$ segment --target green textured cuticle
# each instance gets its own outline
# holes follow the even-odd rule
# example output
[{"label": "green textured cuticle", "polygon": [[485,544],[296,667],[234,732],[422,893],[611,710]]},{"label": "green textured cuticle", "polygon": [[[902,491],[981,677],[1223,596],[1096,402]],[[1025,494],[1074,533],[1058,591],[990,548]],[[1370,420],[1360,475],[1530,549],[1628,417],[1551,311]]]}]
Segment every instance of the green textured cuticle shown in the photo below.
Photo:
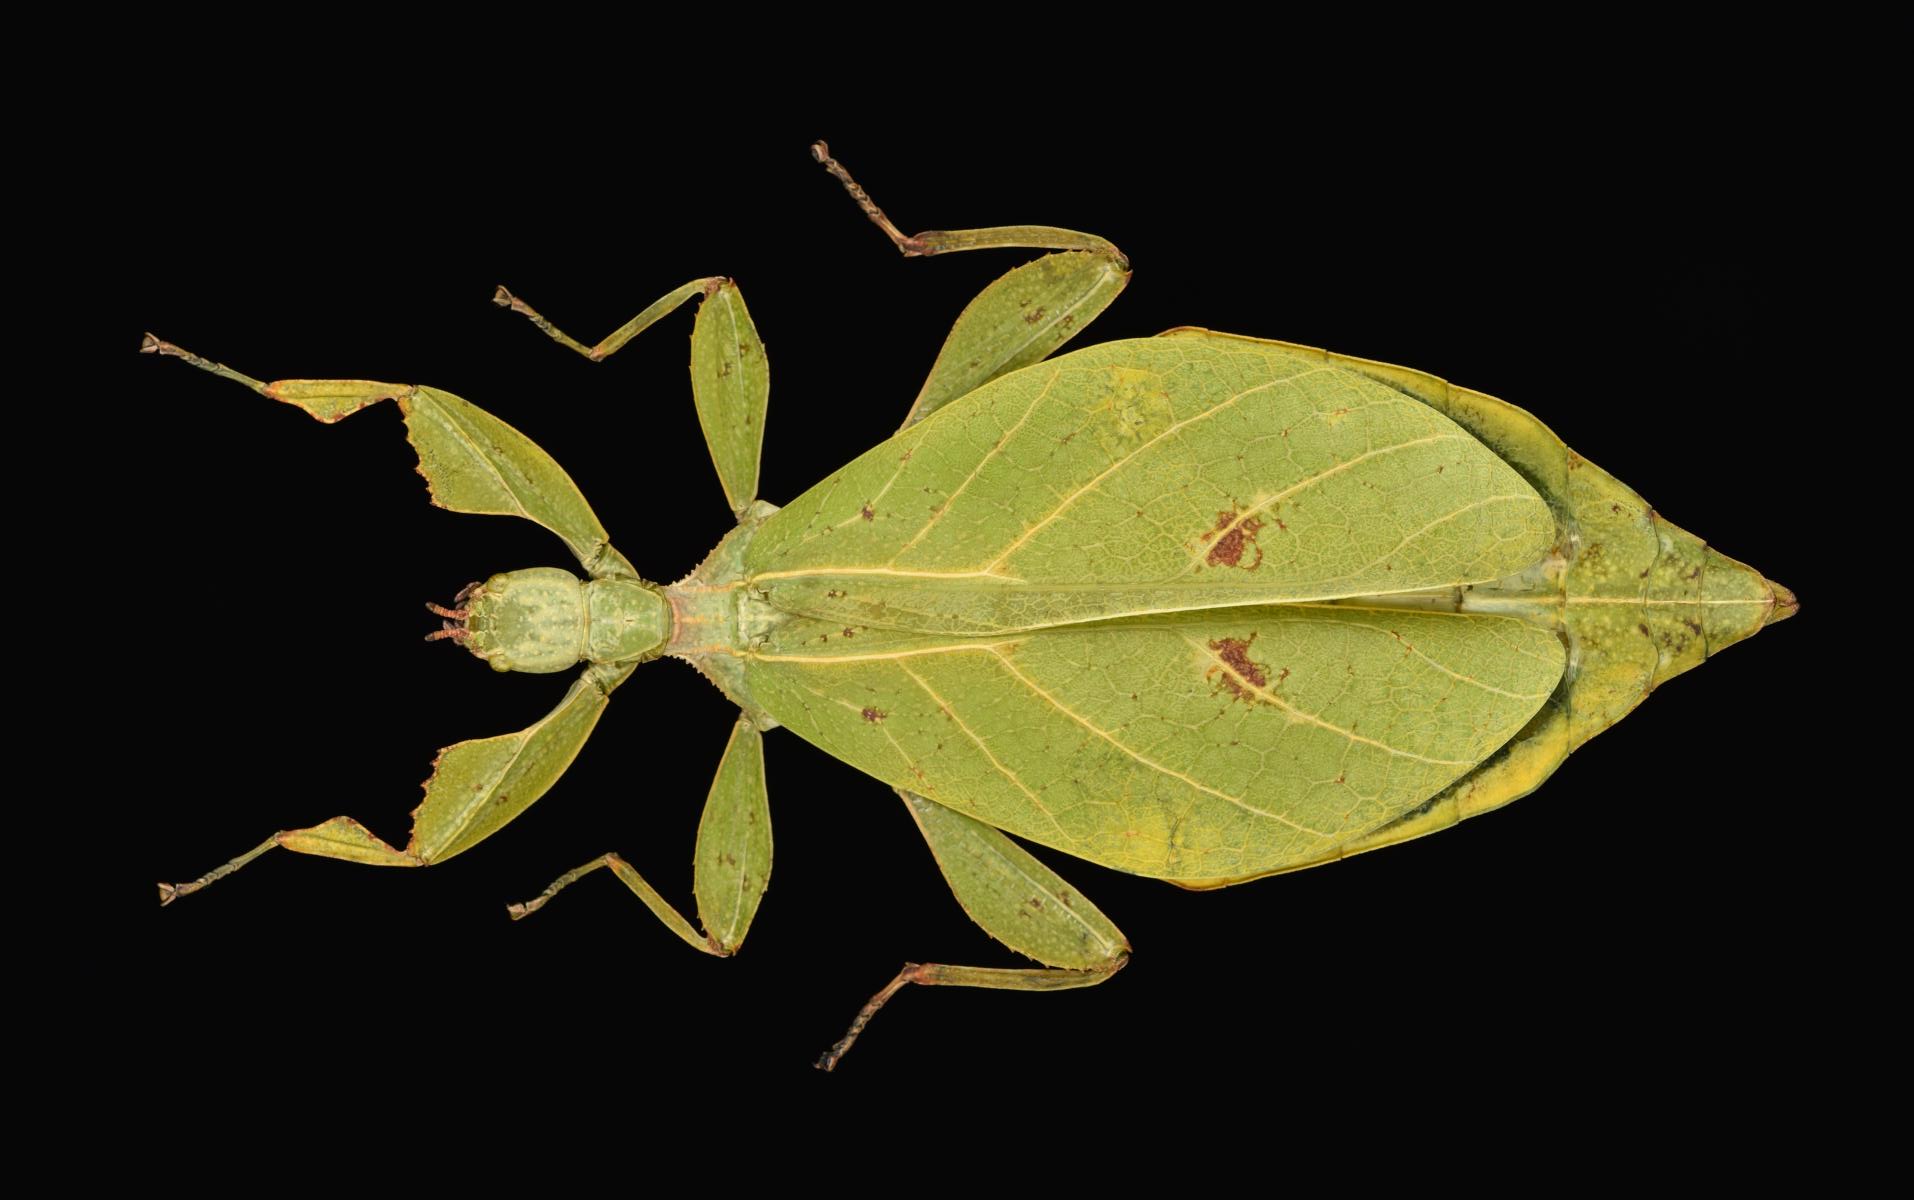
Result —
[{"label": "green textured cuticle", "polygon": [[275,847],[378,866],[429,866],[473,847],[520,815],[565,774],[636,665],[668,653],[695,666],[740,709],[705,802],[695,852],[696,928],[619,853],[601,853],[511,912],[518,918],[605,867],[683,943],[718,957],[740,949],[770,882],[773,849],[763,733],[780,726],[898,791],[958,902],[981,929],[1040,968],[907,963],[818,1063],[832,1068],[879,1009],[909,984],[1047,991],[1098,985],[1128,962],[1130,944],[1102,911],[1009,835],[1124,871],[1207,889],[1322,864],[1428,834],[1525,796],[1660,685],[1800,608],[1793,594],[1683,530],[1521,408],[1418,371],[1290,344],[1186,328],[1052,357],[1128,285],[1129,261],[1104,238],[1049,226],[903,233],[819,142],[812,152],[900,251],[911,257],[1017,245],[1053,251],[992,282],[961,314],[898,430],[780,509],[756,497],[770,386],[765,348],[736,283],[713,275],[680,284],[593,345],[572,337],[503,287],[494,299],[596,364],[682,305],[694,302],[692,398],[724,497],[739,523],[692,573],[667,588],[645,582],[616,549],[576,483],[530,437],[460,397],[426,386],[353,380],[258,380],[149,336],[143,345],[332,423],[389,399],[399,407],[434,504],[461,512],[524,517],[557,535],[585,574],[543,566],[495,574],[440,607],[441,630],[500,671],[577,673],[559,704],[528,728],[445,746],[402,846],[347,816],[284,831],[190,883],[161,885],[162,903],[202,889]]}]

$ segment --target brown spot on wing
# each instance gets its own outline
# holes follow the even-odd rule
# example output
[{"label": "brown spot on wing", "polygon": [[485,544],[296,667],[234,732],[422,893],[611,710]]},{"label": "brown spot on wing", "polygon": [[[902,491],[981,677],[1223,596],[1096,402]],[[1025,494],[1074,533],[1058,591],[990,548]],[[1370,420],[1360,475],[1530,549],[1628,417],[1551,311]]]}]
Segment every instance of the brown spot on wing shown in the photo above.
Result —
[{"label": "brown spot on wing", "polygon": [[[1254,698],[1238,681],[1235,676],[1226,671],[1221,671],[1217,691],[1228,690],[1234,698],[1241,699],[1254,703]],[[1213,667],[1205,675],[1217,674],[1220,669]]]},{"label": "brown spot on wing", "polygon": [[1236,676],[1257,688],[1266,687],[1268,680],[1265,670],[1248,658],[1248,648],[1257,635],[1252,633],[1248,639],[1227,638],[1209,641],[1209,647]]},{"label": "brown spot on wing", "polygon": [[[1205,558],[1211,566],[1240,566],[1251,571],[1261,564],[1263,553],[1255,543],[1256,535],[1265,524],[1258,518],[1252,518],[1234,525],[1218,539]],[[1242,561],[1247,550],[1254,550],[1255,557],[1247,564]]]},{"label": "brown spot on wing", "polygon": [[[1203,533],[1199,539],[1204,542],[1214,542],[1204,560],[1211,566],[1239,566],[1246,570],[1253,570],[1260,566],[1264,553],[1256,543],[1256,535],[1266,524],[1260,516],[1239,520],[1240,508],[1229,511],[1218,511],[1215,527]],[[1254,550],[1254,557],[1245,562],[1245,554]],[[1286,531],[1287,524],[1277,519],[1278,526]]]}]

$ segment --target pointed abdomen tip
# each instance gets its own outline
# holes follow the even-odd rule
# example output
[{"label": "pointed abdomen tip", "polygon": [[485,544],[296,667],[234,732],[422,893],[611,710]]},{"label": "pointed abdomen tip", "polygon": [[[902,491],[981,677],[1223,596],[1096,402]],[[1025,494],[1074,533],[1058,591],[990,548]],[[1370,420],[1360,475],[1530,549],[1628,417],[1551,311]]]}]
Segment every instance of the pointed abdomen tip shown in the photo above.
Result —
[{"label": "pointed abdomen tip", "polygon": [[1768,585],[1773,593],[1773,605],[1765,623],[1771,625],[1795,615],[1799,609],[1799,602],[1792,591],[1768,579]]}]

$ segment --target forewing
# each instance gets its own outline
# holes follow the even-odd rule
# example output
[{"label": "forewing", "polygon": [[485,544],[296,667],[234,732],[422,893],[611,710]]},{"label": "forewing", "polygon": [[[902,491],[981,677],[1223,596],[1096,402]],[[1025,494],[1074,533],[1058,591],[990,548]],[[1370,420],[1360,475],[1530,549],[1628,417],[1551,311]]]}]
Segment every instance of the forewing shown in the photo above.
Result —
[{"label": "forewing", "polygon": [[989,635],[1129,614],[1358,596],[1498,578],[1536,561],[1553,541],[1554,524],[1546,505],[1512,468],[1440,412],[1358,373],[1273,346],[1158,339],[1105,344],[1030,367],[980,388],[857,459],[788,506],[758,531],[744,564],[758,591],[776,608],[848,622],[947,633]]},{"label": "forewing", "polygon": [[998,639],[956,639],[868,630],[848,638],[820,621],[789,621],[743,659],[754,698],[797,734],[870,774],[1007,831],[1117,869],[1171,879],[1207,880],[1261,873],[1320,856],[1413,808],[1473,767],[1519,730],[1549,694],[1563,670],[1563,646],[1547,631],[1503,617],[1298,605],[1155,616],[1033,632]]}]

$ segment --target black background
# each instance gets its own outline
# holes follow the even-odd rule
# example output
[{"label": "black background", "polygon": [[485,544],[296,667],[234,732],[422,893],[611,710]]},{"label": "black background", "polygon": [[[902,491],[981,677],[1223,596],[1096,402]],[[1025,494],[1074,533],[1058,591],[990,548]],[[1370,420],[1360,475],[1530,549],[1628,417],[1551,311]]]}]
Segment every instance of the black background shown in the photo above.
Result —
[{"label": "black background", "polygon": [[[1419,118],[1411,105],[1387,122],[1334,131],[1293,123],[924,133],[852,119],[787,126],[680,115],[615,138],[457,110],[381,125],[300,117],[268,134],[200,140],[189,126],[148,147],[135,174],[143,243],[114,345],[136,415],[138,544],[155,552],[149,613],[161,646],[134,683],[147,829],[123,885],[128,907],[152,905],[151,880],[186,880],[278,830],[350,813],[396,844],[437,746],[523,727],[557,700],[565,677],[498,676],[452,646],[419,640],[437,624],[421,606],[497,569],[571,564],[560,543],[529,523],[431,509],[390,405],[329,428],[177,363],[132,355],[142,328],[259,377],[366,377],[442,386],[511,421],[566,465],[626,555],[651,579],[684,575],[730,525],[689,398],[686,313],[593,366],[488,302],[501,282],[588,343],[682,280],[718,272],[736,278],[765,339],[774,378],[760,495],[779,505],[894,430],[958,309],[1017,253],[903,261],[809,157],[820,134],[905,229],[1048,222],[1107,235],[1132,257],[1134,281],[1083,344],[1194,323],[1416,366],[1526,406],[1672,520],[1800,593],[1804,613],[1659,691],[1527,800],[1419,843],[1218,893],[1194,894],[1038,851],[1127,931],[1136,957],[1108,986],[1055,996],[914,988],[881,1015],[836,1078],[849,1089],[1031,1070],[1081,1091],[1116,1077],[1182,1086],[1351,1071],[1400,1081],[1463,1071],[1518,1098],[1533,1078],[1754,1080],[1804,1051],[1786,998],[1819,960],[1802,869],[1837,831],[1802,710],[1816,693],[1815,636],[1830,629],[1826,573],[1796,497],[1824,467],[1803,417],[1801,327],[1819,302],[1798,183],[1774,167],[1807,137],[1783,108],[1698,106],[1638,119],[1604,113]],[[591,856],[617,849],[687,912],[698,811],[732,720],[722,696],[683,664],[665,659],[636,673],[562,783],[502,834],[431,871],[376,870],[276,851],[211,890],[149,915],[135,963],[151,996],[127,1017],[152,1079],[185,1081],[297,1056],[302,1084],[377,1068],[524,1095],[593,1072],[664,1088],[696,1077],[818,1085],[809,1063],[904,960],[1015,964],[958,911],[899,802],[882,786],[783,732],[765,740],[777,866],[742,954],[722,961],[689,952],[605,874],[516,925],[503,910]]]}]

